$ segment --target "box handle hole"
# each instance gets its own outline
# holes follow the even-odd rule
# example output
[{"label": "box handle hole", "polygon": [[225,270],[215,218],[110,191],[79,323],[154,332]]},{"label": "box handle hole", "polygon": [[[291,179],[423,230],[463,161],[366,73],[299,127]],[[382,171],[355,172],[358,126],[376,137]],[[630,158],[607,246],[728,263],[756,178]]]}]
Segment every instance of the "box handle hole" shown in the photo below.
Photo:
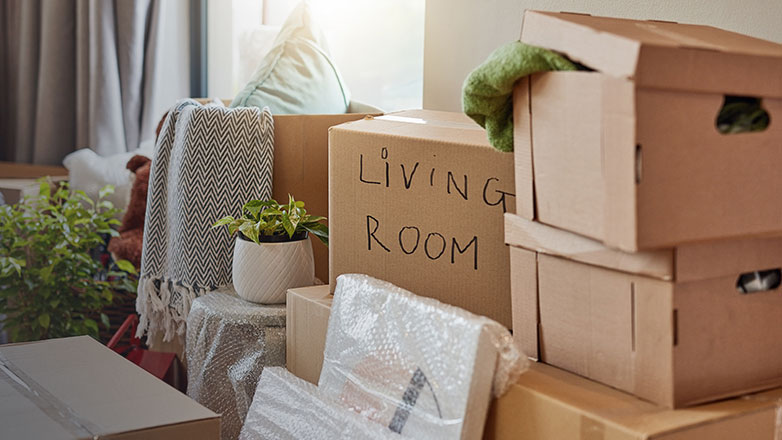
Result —
[{"label": "box handle hole", "polygon": [[723,134],[735,134],[751,132],[760,132],[766,130],[770,123],[770,117],[767,111],[762,107],[762,99],[754,97],[725,95],[723,104],[717,115],[715,124],[718,131]]},{"label": "box handle hole", "polygon": [[736,286],[738,291],[744,294],[754,293],[768,291],[777,289],[779,287],[782,280],[782,269],[778,268],[777,269],[749,272],[741,274],[737,280]]},{"label": "box handle hole", "polygon": [[643,169],[642,164],[642,148],[640,144],[636,144],[635,155],[635,183],[638,184],[641,182]]}]

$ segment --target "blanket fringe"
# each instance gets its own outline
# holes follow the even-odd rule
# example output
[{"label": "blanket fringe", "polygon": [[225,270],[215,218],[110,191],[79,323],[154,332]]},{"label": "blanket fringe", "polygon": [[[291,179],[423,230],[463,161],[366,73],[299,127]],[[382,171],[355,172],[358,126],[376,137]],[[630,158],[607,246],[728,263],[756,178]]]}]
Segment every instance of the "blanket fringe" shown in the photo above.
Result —
[{"label": "blanket fringe", "polygon": [[[136,336],[142,338],[145,334],[151,338],[162,332],[164,342],[170,342],[176,338],[182,343],[186,329],[186,318],[189,313],[192,301],[197,297],[206,293],[207,289],[184,285],[165,278],[142,275],[139,280],[136,308],[140,318]],[[178,301],[172,304],[171,299],[173,294],[179,295]]]}]

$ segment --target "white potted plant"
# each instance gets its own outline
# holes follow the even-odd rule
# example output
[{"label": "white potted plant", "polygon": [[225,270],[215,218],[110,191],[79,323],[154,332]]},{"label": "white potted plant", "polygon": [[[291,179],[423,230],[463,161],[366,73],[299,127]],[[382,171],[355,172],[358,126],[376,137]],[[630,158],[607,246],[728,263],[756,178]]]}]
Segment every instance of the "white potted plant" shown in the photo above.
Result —
[{"label": "white potted plant", "polygon": [[240,297],[248,301],[264,304],[285,303],[286,289],[314,285],[314,262],[309,234],[315,235],[328,247],[328,227],[322,223],[326,217],[310,216],[304,208],[304,202],[295,200],[289,195],[288,205],[280,205],[276,200],[251,200],[243,206],[241,218],[227,216],[217,221],[212,227],[228,225],[230,235],[238,232],[235,245],[232,272],[232,277],[235,290]]}]

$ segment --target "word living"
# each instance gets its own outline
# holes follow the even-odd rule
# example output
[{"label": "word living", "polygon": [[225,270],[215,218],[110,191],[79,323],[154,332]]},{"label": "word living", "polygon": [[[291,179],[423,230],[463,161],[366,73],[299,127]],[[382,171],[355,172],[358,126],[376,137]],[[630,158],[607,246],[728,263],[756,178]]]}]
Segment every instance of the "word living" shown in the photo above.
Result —
[{"label": "word living", "polygon": [[[466,201],[470,200],[470,177],[466,174],[459,175],[450,170],[441,170],[434,166],[425,171],[419,172],[420,160],[413,163],[398,163],[401,181],[405,190],[414,189],[414,185],[427,185],[427,178],[420,175],[428,173],[428,185],[434,187],[444,182],[445,193],[455,195]],[[364,154],[359,154],[359,180],[362,184],[379,185],[389,188],[392,183],[392,168],[389,158],[389,152],[386,147],[382,147],[380,152],[381,166],[372,166],[369,158],[365,158]],[[503,213],[507,212],[508,198],[515,197],[515,194],[496,188],[502,183],[499,178],[491,176],[485,179],[481,179],[482,187],[481,195],[483,203],[490,207],[501,205]]]}]

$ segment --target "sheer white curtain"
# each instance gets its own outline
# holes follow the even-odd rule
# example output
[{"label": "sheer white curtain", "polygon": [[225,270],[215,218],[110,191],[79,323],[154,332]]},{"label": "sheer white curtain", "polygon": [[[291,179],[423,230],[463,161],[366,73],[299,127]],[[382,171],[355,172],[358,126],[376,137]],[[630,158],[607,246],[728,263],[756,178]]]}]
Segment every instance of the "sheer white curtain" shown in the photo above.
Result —
[{"label": "sheer white curtain", "polygon": [[3,0],[0,4],[0,106],[0,159],[43,164],[59,164],[64,156],[78,148],[90,147],[102,156],[134,150],[144,141],[153,139],[155,127],[164,110],[179,97],[187,96],[189,90],[187,25],[187,0],[81,0],[71,1],[49,0]]}]

